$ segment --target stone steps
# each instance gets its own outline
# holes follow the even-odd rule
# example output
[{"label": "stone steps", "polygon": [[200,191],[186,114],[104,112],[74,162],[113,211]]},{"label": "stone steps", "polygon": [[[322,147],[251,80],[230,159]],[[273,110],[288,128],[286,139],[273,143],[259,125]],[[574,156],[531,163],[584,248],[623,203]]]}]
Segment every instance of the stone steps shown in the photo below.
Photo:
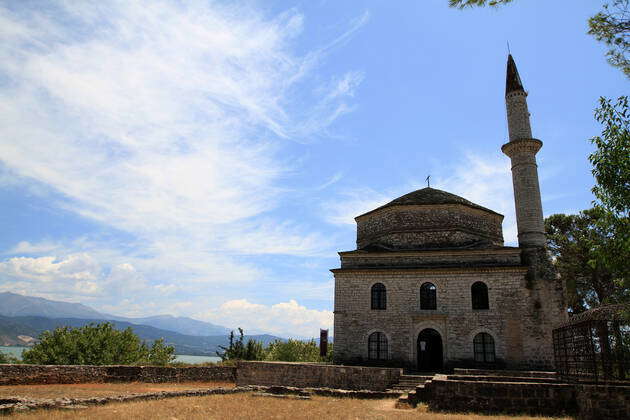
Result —
[{"label": "stone steps", "polygon": [[558,379],[554,377],[534,377],[510,376],[478,375],[446,375],[449,380],[467,381],[488,382],[525,383],[559,383]]},{"label": "stone steps", "polygon": [[433,378],[433,375],[402,375],[398,383],[394,385],[391,389],[396,390],[404,390],[402,391],[410,390],[414,390],[418,385],[422,385]]}]

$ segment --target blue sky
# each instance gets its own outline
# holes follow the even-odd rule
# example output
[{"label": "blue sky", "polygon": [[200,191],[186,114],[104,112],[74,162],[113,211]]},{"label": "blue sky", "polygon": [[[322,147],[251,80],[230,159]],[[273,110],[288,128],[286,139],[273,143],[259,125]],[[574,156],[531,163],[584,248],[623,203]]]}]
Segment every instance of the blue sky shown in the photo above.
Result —
[{"label": "blue sky", "polygon": [[521,1],[499,9],[449,9],[446,1],[193,1],[101,2],[0,1],[0,290],[84,303],[105,312],[131,316],[164,313],[188,316],[228,326],[283,335],[314,336],[320,327],[332,327],[333,281],[328,269],[338,267],[337,251],[354,249],[354,216],[422,186],[428,173],[436,186],[503,213],[505,244],[515,244],[516,237],[509,160],[499,151],[507,136],[503,94],[508,40],[529,96],[534,136],[545,142],[538,157],[544,215],[588,209],[592,198],[588,140],[600,130],[592,116],[599,96],[627,95],[627,79],[604,61],[605,48],[586,34],[587,20],[602,4],[593,0]]}]

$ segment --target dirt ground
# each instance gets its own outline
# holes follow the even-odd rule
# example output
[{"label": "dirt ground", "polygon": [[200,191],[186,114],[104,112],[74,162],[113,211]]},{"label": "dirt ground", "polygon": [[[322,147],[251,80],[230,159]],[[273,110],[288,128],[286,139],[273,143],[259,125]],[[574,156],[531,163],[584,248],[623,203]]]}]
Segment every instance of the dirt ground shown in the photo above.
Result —
[{"label": "dirt ground", "polygon": [[399,410],[394,407],[395,400],[364,400],[323,397],[314,397],[310,400],[296,400],[253,396],[252,392],[243,394],[217,395],[199,397],[164,399],[166,400],[111,404],[86,408],[26,412],[4,417],[19,420],[47,418],[47,420],[78,419],[98,419],[108,420],[137,419],[141,420],[158,419],[178,420],[189,419],[312,419],[371,419],[460,420],[489,420],[508,419],[519,420],[550,419],[545,417],[511,416],[487,416],[463,414],[445,414],[431,413],[423,406],[413,410]]},{"label": "dirt ground", "polygon": [[219,387],[230,388],[236,385],[232,382],[195,382],[173,383],[142,383],[138,382],[126,383],[107,383],[31,385],[0,386],[0,398],[5,397],[16,396],[30,398],[59,398],[64,397],[75,398],[92,397],[97,396],[99,397],[163,391],[172,391],[205,388],[215,388]]}]

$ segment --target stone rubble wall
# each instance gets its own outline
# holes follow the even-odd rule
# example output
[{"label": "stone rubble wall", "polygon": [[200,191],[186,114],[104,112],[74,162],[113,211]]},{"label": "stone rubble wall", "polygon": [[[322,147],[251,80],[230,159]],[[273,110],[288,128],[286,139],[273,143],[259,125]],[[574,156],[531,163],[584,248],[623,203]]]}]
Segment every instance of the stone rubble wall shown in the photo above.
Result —
[{"label": "stone rubble wall", "polygon": [[89,383],[116,382],[147,382],[151,383],[172,382],[236,381],[236,368],[227,366],[170,367],[146,366],[96,366],[74,365],[70,366],[58,365],[0,364],[0,385],[54,384]]},{"label": "stone rubble wall", "polygon": [[361,390],[384,391],[398,382],[402,374],[402,369],[330,365],[280,362],[244,362],[237,363],[237,386],[254,385],[272,386],[279,385],[294,387],[319,387],[353,390]]},{"label": "stone rubble wall", "polygon": [[495,412],[521,414],[521,413],[550,415],[573,414],[577,411],[577,404],[574,385],[565,384],[543,383],[516,383],[494,382],[456,381],[441,379],[434,379],[429,386],[429,390],[423,396],[431,411],[476,412],[490,413]]},{"label": "stone rubble wall", "polygon": [[593,419],[604,420],[614,420],[626,418],[630,415],[630,384],[626,386],[594,385],[582,385],[576,387],[576,397],[579,407],[578,420],[589,420]]}]

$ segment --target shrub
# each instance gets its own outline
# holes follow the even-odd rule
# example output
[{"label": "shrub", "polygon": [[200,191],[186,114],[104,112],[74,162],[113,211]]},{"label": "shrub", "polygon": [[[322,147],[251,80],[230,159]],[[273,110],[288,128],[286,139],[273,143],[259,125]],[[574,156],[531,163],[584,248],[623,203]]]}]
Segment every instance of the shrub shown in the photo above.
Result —
[{"label": "shrub", "polygon": [[121,364],[126,365],[140,364],[165,365],[174,360],[174,347],[165,345],[163,339],[156,340],[150,348],[135,335],[130,327],[122,331],[115,330],[111,323],[103,323],[101,324],[90,324],[79,328],[61,327],[52,331],[46,331],[40,335],[40,342],[31,349],[24,352],[22,357],[24,362],[32,364],[103,365]]}]

